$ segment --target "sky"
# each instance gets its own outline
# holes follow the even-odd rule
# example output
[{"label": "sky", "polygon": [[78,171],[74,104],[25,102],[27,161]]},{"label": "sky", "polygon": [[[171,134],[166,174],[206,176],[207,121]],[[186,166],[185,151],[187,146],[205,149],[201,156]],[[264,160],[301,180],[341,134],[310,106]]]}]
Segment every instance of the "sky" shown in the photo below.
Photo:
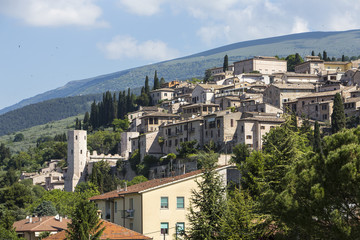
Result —
[{"label": "sky", "polygon": [[14,104],[24,99],[64,85],[68,82],[87,78],[197,53],[236,42],[310,31],[338,31],[354,29],[360,29],[360,1],[340,0],[304,0],[300,1],[288,0],[0,0],[0,109]]}]

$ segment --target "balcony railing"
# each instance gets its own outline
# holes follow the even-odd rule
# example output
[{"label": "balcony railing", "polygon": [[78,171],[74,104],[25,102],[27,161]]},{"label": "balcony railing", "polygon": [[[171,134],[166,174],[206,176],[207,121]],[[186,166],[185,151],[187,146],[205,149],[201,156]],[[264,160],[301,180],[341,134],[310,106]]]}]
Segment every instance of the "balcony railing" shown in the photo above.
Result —
[{"label": "balcony railing", "polygon": [[123,210],[123,216],[121,217],[126,218],[134,218],[134,214],[135,210],[133,209],[126,209],[128,210]]}]

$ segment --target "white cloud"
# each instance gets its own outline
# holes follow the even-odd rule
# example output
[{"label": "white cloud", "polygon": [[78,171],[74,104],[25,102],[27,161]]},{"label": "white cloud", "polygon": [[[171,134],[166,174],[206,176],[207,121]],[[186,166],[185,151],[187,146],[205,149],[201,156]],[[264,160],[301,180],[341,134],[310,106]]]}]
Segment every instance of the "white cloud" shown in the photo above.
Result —
[{"label": "white cloud", "polygon": [[159,12],[160,10],[160,5],[166,0],[119,0],[119,3],[120,7],[123,7],[128,11],[138,15],[146,16],[150,16],[155,14]]},{"label": "white cloud", "polygon": [[172,10],[174,15],[184,17],[184,15],[179,15],[181,12],[192,18],[196,23],[201,25],[197,31],[197,34],[206,45],[210,46],[253,39],[310,31],[321,31],[344,30],[360,28],[360,2],[347,0],[342,1],[332,0],[320,0],[316,1],[312,0],[295,1],[281,0],[175,0],[119,0],[123,6],[130,12],[140,15],[150,16],[156,14],[161,14],[161,10]]},{"label": "white cloud", "polygon": [[23,20],[27,24],[34,26],[62,26],[69,25],[88,26],[86,27],[93,26],[102,27],[108,25],[103,21],[99,20],[102,13],[101,8],[94,4],[94,0],[0,0],[0,12],[7,15]]},{"label": "white cloud", "polygon": [[128,36],[116,36],[108,43],[99,44],[100,49],[102,50],[109,59],[140,59],[154,61],[161,61],[170,59],[174,58],[178,56],[178,52],[175,50],[168,47],[167,44],[161,41],[156,41],[150,40],[140,43],[132,37]]},{"label": "white cloud", "polygon": [[295,33],[308,32],[309,30],[307,21],[306,21],[303,19],[299,17],[295,17],[294,23],[292,29],[291,33]]}]

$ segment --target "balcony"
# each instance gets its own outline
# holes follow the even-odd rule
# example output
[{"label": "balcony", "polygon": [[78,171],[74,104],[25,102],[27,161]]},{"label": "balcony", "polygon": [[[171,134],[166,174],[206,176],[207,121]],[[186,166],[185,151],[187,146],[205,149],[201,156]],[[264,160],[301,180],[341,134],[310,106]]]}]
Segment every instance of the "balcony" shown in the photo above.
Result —
[{"label": "balcony", "polygon": [[133,209],[126,209],[128,210],[123,210],[123,214],[122,217],[125,218],[132,219],[134,218],[134,214],[135,210]]}]

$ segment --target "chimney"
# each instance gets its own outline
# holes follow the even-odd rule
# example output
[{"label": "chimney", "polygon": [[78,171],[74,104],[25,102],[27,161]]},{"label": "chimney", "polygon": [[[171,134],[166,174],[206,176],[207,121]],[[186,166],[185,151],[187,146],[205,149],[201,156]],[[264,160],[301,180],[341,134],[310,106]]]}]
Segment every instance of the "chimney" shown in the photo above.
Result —
[{"label": "chimney", "polygon": [[60,216],[59,219],[60,222],[62,222],[62,216]]},{"label": "chimney", "polygon": [[124,191],[127,191],[127,182],[124,182]]},{"label": "chimney", "polygon": [[32,216],[30,216],[29,219],[29,223],[32,223]]}]

